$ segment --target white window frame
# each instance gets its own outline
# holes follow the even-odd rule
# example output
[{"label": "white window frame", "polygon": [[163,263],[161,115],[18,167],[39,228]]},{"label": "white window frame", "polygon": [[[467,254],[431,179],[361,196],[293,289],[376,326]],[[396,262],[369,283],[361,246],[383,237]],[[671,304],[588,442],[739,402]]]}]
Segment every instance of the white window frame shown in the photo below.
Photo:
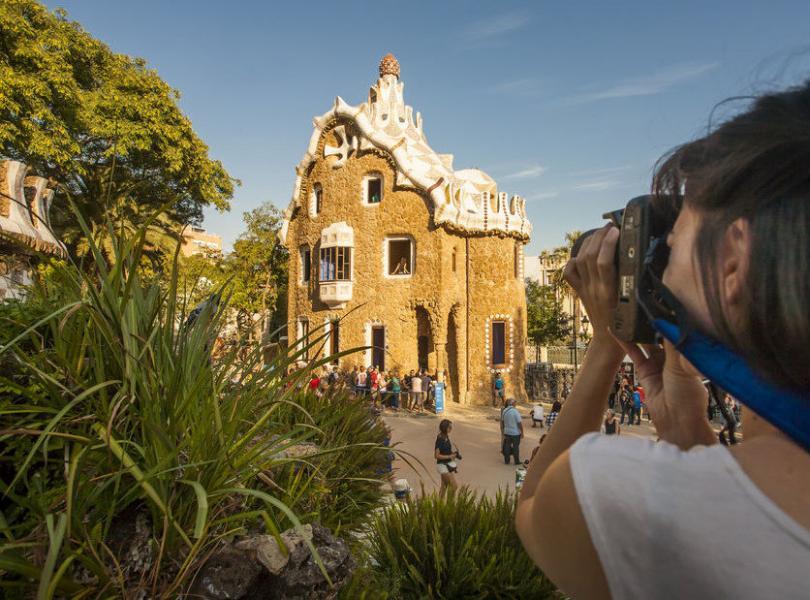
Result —
[{"label": "white window frame", "polygon": [[[379,206],[383,202],[385,194],[385,178],[381,172],[373,171],[364,175],[362,181],[362,203],[364,206],[373,207]],[[369,202],[368,193],[368,182],[372,179],[379,179],[381,184],[381,194],[380,201],[375,203]]]},{"label": "white window frame", "polygon": [[[412,236],[404,235],[399,236],[388,236],[383,239],[383,277],[389,279],[411,279],[416,269],[416,249],[415,251],[416,242]],[[410,273],[406,274],[398,274],[394,275],[388,273],[389,245],[390,241],[406,241],[410,242]]]},{"label": "white window frame", "polygon": [[[515,333],[513,316],[508,314],[495,314],[487,317],[486,321],[485,340],[486,366],[492,374],[497,371],[506,372],[510,372],[514,365]],[[502,365],[496,365],[492,364],[491,343],[492,321],[499,322],[505,322],[505,352],[504,354],[506,363]]]}]

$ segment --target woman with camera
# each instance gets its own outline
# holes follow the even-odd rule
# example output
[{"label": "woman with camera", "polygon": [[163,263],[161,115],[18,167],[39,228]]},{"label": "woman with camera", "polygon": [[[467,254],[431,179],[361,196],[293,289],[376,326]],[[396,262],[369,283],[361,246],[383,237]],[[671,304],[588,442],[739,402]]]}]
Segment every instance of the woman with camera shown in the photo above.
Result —
[{"label": "woman with camera", "polygon": [[[582,299],[595,331],[572,394],[526,475],[517,512],[517,530],[529,555],[560,588],[575,598],[797,598],[810,596],[806,571],[810,558],[810,456],[795,440],[803,435],[790,430],[791,438],[744,405],[745,441],[729,448],[720,444],[706,416],[707,394],[698,371],[671,343],[644,347],[619,342],[609,333],[618,296],[615,261],[619,230],[610,224],[586,240],[578,254],[566,267],[566,277]],[[747,111],[726,122],[705,137],[679,148],[658,168],[653,181],[654,197],[661,202],[684,195],[677,219],[666,240],[671,253],[662,280],[683,308],[681,313],[692,329],[717,341],[716,351],[731,350],[763,382],[805,402],[796,414],[810,412],[810,200],[810,82],[798,88],[758,98]],[[633,359],[660,442],[629,436],[601,436],[597,433],[615,373],[626,353]]]},{"label": "woman with camera", "polygon": [[444,493],[447,488],[457,489],[458,485],[455,475],[457,471],[457,460],[462,459],[457,450],[453,449],[449,436],[452,426],[452,422],[447,419],[443,419],[439,425],[439,433],[436,439],[434,453],[437,464],[437,469],[440,475],[441,481],[440,493]]}]

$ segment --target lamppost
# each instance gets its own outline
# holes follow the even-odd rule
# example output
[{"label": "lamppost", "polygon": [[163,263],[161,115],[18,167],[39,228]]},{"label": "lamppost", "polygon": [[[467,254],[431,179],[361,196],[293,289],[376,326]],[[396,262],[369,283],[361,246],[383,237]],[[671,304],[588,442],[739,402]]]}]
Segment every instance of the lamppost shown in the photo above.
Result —
[{"label": "lamppost", "polygon": [[572,328],[573,356],[574,366],[574,373],[578,372],[578,343],[580,336],[584,336],[587,331],[587,327],[589,323],[588,315],[583,315],[580,321],[580,326],[581,332],[577,332],[576,321],[576,317],[570,317]]}]

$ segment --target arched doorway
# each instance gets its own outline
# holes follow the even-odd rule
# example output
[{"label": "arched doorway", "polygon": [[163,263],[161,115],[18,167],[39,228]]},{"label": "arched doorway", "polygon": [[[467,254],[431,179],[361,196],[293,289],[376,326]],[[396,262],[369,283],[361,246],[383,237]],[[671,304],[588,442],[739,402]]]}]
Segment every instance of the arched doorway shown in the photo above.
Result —
[{"label": "arched doorway", "polygon": [[447,356],[447,377],[446,381],[447,389],[447,397],[458,403],[460,399],[459,362],[458,331],[456,320],[455,312],[451,311],[448,316],[447,335],[447,344],[446,348]]},{"label": "arched doorway", "polygon": [[431,332],[429,316],[427,312],[423,307],[419,306],[416,310],[417,340],[417,369],[428,369],[428,356],[431,350],[433,342]]}]

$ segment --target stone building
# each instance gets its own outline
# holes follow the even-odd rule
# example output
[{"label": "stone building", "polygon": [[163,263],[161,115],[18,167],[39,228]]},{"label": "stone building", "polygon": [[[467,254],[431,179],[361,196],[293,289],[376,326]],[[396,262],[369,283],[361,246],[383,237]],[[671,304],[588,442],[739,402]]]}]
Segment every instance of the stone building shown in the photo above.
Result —
[{"label": "stone building", "polygon": [[16,161],[0,161],[0,300],[20,297],[26,285],[31,284],[32,259],[39,253],[63,256],[65,252],[64,246],[51,232],[49,211],[54,192],[48,186],[48,180],[42,177],[28,174],[29,168],[23,163]]},{"label": "stone building", "polygon": [[432,151],[423,132],[421,116],[404,103],[399,64],[391,54],[380,62],[380,78],[370,89],[367,102],[354,107],[338,97],[329,111],[314,120],[314,130],[306,153],[297,168],[293,198],[285,214],[281,237],[291,254],[289,270],[288,327],[291,343],[309,336],[325,335],[324,356],[364,346],[364,350],[341,358],[342,366],[373,365],[403,373],[419,368],[445,374],[449,400],[466,403],[490,402],[493,373],[500,371],[506,380],[507,394],[524,397],[523,383],[526,318],[522,252],[531,232],[523,198],[499,192],[495,181],[480,169],[453,169],[453,156]]}]

